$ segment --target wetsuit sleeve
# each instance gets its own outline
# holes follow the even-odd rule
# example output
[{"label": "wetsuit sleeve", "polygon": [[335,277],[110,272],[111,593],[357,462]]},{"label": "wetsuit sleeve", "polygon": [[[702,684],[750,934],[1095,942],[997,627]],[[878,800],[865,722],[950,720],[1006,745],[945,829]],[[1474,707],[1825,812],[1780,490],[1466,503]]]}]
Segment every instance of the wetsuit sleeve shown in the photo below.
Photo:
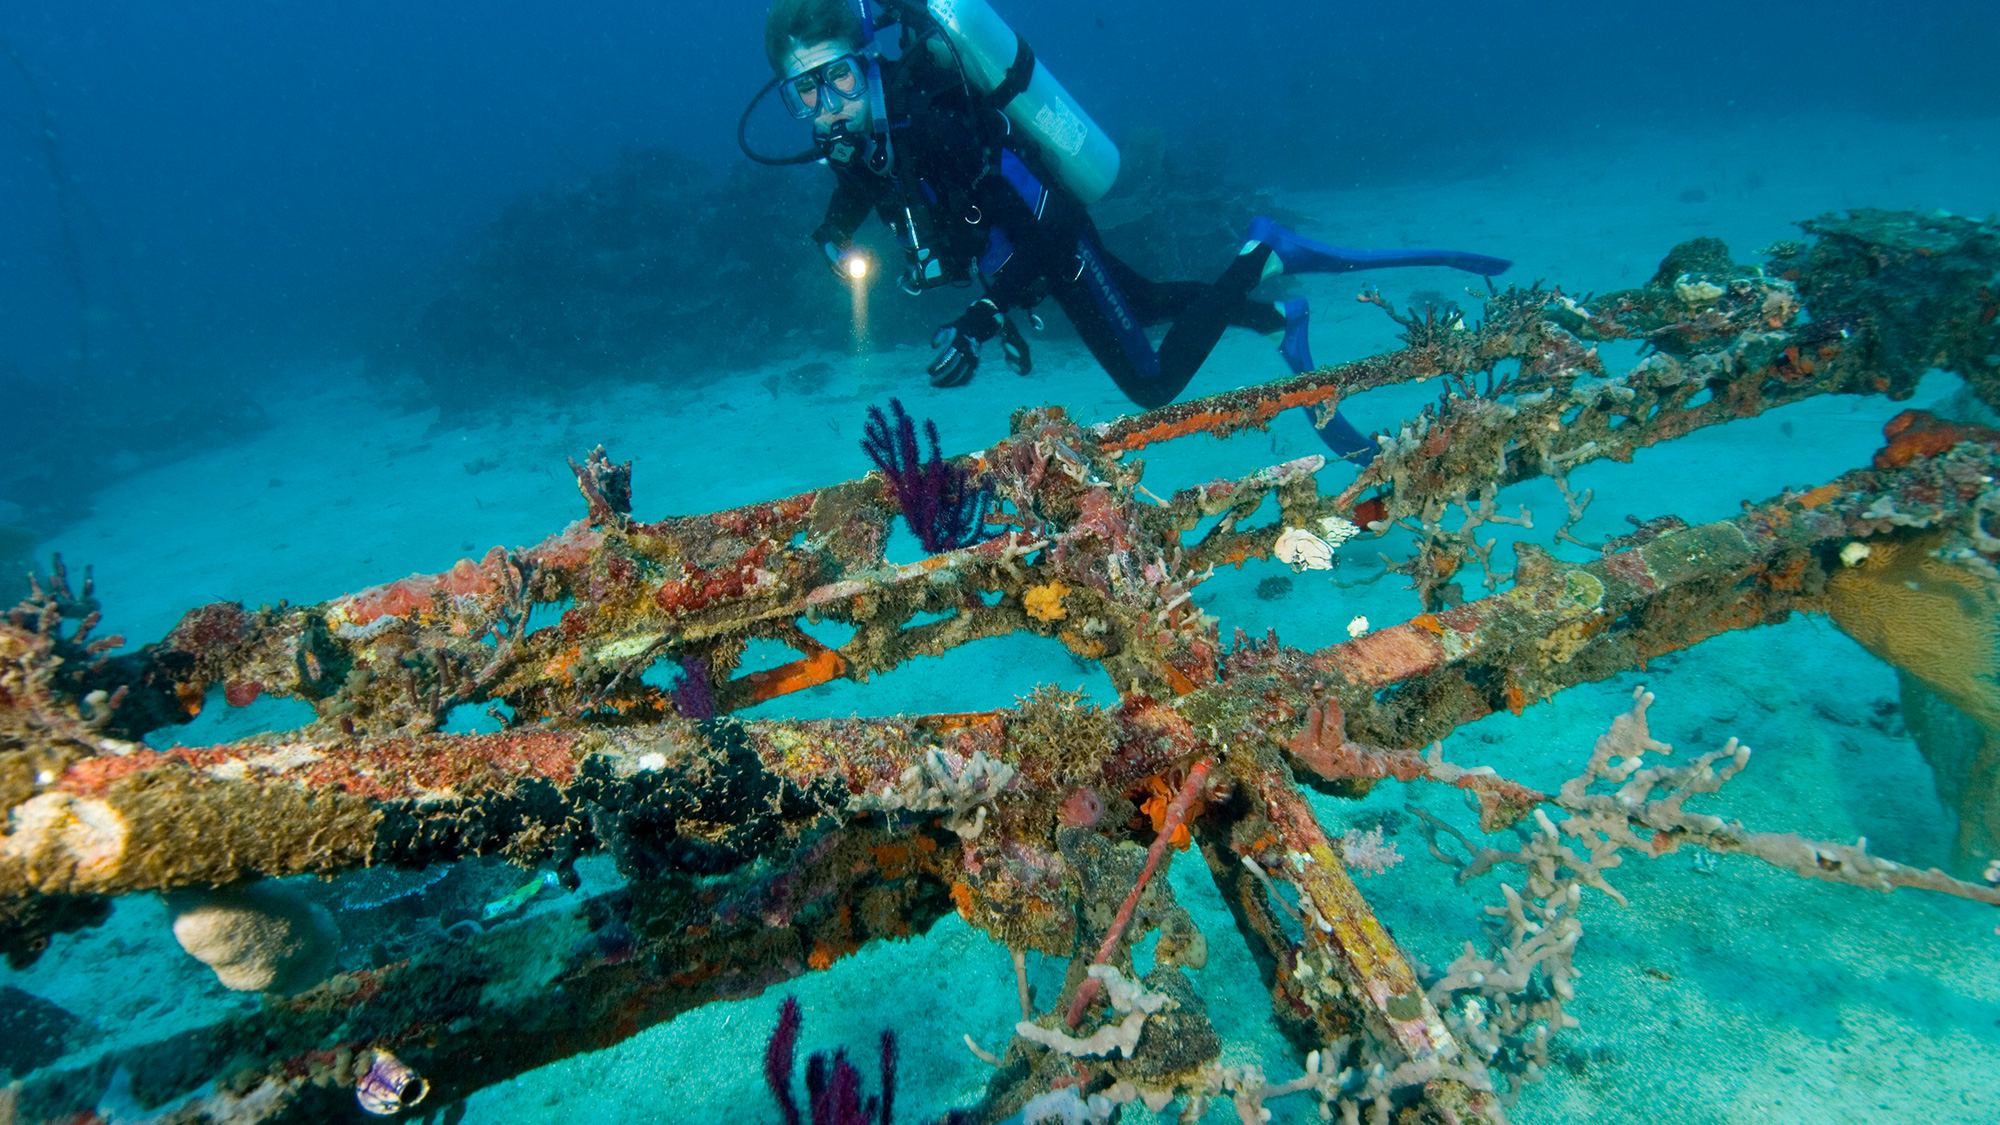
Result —
[{"label": "wetsuit sleeve", "polygon": [[811,236],[814,243],[823,245],[831,243],[843,248],[847,245],[856,229],[864,222],[874,203],[868,193],[846,176],[837,175],[835,189],[828,205],[824,220]]},{"label": "wetsuit sleeve", "polygon": [[1031,307],[1038,302],[1043,293],[1043,288],[1038,283],[1039,279],[1028,269],[1003,269],[996,276],[991,278],[986,290],[985,300],[990,301],[1003,313],[1016,308]]}]

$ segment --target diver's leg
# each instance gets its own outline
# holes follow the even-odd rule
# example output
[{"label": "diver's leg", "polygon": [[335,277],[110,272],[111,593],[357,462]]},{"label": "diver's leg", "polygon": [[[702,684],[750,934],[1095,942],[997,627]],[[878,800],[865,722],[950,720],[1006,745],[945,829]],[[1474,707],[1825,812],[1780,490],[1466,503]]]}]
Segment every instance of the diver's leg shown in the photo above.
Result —
[{"label": "diver's leg", "polygon": [[[1145,325],[1174,321],[1194,302],[1204,296],[1211,287],[1208,283],[1189,281],[1156,282],[1146,278],[1135,269],[1100,247],[1100,252],[1115,284],[1124,291]],[[1239,300],[1228,316],[1227,325],[1267,334],[1280,332],[1286,326],[1281,306],[1265,301],[1250,299],[1246,296]]]},{"label": "diver's leg", "polygon": [[1208,286],[1204,283],[1188,281],[1159,282],[1146,278],[1135,269],[1103,248],[1100,241],[1096,247],[1114,283],[1126,296],[1144,324],[1149,325],[1171,321],[1180,315],[1189,304],[1201,296]]},{"label": "diver's leg", "polygon": [[1160,345],[1159,352],[1163,378],[1175,380],[1183,388],[1212,351],[1227,326],[1242,313],[1246,295],[1262,280],[1265,261],[1271,253],[1261,246],[1239,254],[1217,282],[1208,286],[1182,310]]},{"label": "diver's leg", "polygon": [[1504,272],[1512,264],[1507,260],[1460,251],[1430,249],[1364,250],[1332,246],[1304,238],[1266,217],[1260,216],[1253,219],[1246,234],[1246,252],[1253,246],[1267,246],[1272,253],[1264,272],[1266,277],[1279,272],[1298,273],[1335,273],[1388,267],[1439,265],[1488,276]]},{"label": "diver's leg", "polygon": [[1285,311],[1286,302],[1273,302],[1246,298],[1242,299],[1228,317],[1227,325],[1243,328],[1266,335],[1284,332],[1288,326]]},{"label": "diver's leg", "polygon": [[1078,238],[1072,276],[1055,278],[1050,291],[1088,348],[1124,394],[1136,404],[1148,410],[1169,403],[1186,384],[1186,377],[1175,381],[1164,377],[1159,359],[1142,330],[1138,312],[1113,280],[1111,268],[1091,239]]}]

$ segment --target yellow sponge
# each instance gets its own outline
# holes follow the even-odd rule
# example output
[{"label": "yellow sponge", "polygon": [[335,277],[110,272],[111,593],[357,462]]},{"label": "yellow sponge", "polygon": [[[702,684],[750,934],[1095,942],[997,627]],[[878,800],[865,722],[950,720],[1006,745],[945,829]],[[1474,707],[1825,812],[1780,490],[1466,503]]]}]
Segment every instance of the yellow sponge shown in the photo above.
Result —
[{"label": "yellow sponge", "polygon": [[259,882],[207,891],[182,892],[169,896],[169,908],[174,912],[173,933],[185,950],[211,967],[224,987],[234,990],[291,994],[312,987],[331,971],[340,940],[338,929],[327,911],[278,883]]},{"label": "yellow sponge", "polygon": [[1927,688],[1930,695],[1962,713],[1971,724],[1942,723],[1905,712],[1912,731],[1937,776],[1939,794],[1958,812],[1959,826],[1952,864],[1962,877],[1976,877],[2000,851],[2000,677],[2000,610],[1985,580],[1932,554],[1943,540],[1941,532],[1916,537],[1870,541],[1865,552],[1852,549],[1842,557],[1850,561],[1829,578],[1824,600],[1831,618],[1856,641]]}]

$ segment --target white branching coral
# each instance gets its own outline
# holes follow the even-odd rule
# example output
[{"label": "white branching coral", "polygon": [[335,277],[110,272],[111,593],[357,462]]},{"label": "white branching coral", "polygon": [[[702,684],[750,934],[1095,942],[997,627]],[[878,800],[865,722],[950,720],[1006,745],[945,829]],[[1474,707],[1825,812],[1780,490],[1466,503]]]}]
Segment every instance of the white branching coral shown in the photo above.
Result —
[{"label": "white branching coral", "polygon": [[[1631,708],[1598,738],[1584,772],[1564,783],[1553,802],[1570,815],[1558,822],[1544,808],[1533,811],[1533,829],[1514,852],[1481,847],[1425,809],[1411,809],[1422,819],[1432,855],[1458,867],[1461,882],[1507,863],[1526,869],[1525,887],[1502,886],[1504,905],[1485,910],[1505,923],[1490,956],[1480,956],[1470,944],[1426,989],[1455,1037],[1516,1083],[1535,1080],[1549,1062],[1549,1037],[1577,1022],[1564,1008],[1575,996],[1574,948],[1584,931],[1577,915],[1583,885],[1597,888],[1623,905],[1626,899],[1604,876],[1629,850],[1654,859],[1687,846],[1752,855],[1804,877],[1888,890],[1913,886],[1977,898],[1976,890],[1934,869],[1921,871],[1867,854],[1865,838],[1851,845],[1814,842],[1792,833],[1751,832],[1735,821],[1685,809],[1689,798],[1714,792],[1748,765],[1752,752],[1734,740],[1683,765],[1648,765],[1648,755],[1670,755],[1673,747],[1652,737],[1646,714],[1655,697],[1638,687]],[[1455,837],[1468,853],[1461,860],[1440,846],[1440,832]]]},{"label": "white branching coral", "polygon": [[921,762],[904,770],[897,783],[851,799],[850,807],[859,810],[945,812],[944,826],[965,839],[977,838],[984,829],[989,805],[1013,780],[1017,771],[1010,765],[987,758],[983,751],[975,751],[969,759],[938,747],[930,747]]},{"label": "white branching coral", "polygon": [[1380,874],[1401,863],[1405,858],[1397,849],[1395,842],[1385,840],[1382,826],[1378,825],[1365,832],[1351,828],[1347,830],[1340,841],[1343,862],[1348,868],[1361,871],[1366,875]]},{"label": "white branching coral", "polygon": [[1145,1019],[1173,1002],[1167,993],[1148,990],[1141,984],[1127,980],[1115,966],[1096,963],[1088,968],[1088,975],[1101,981],[1114,1010],[1122,1016],[1119,1022],[1102,1024],[1091,1036],[1081,1039],[1070,1036],[1060,1029],[1045,1028],[1025,1020],[1018,1022],[1014,1031],[1023,1038],[1075,1057],[1105,1056],[1115,1049],[1126,1058],[1132,1057],[1142,1033]]}]

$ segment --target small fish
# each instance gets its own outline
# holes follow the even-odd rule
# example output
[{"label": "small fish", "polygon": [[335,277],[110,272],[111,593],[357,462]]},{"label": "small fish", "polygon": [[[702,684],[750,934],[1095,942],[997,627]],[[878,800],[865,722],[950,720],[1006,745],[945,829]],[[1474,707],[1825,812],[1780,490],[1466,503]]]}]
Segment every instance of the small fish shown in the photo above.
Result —
[{"label": "small fish", "polygon": [[558,876],[552,871],[544,871],[535,879],[503,897],[484,906],[483,920],[490,920],[523,907],[545,887],[554,888],[559,886]]}]

